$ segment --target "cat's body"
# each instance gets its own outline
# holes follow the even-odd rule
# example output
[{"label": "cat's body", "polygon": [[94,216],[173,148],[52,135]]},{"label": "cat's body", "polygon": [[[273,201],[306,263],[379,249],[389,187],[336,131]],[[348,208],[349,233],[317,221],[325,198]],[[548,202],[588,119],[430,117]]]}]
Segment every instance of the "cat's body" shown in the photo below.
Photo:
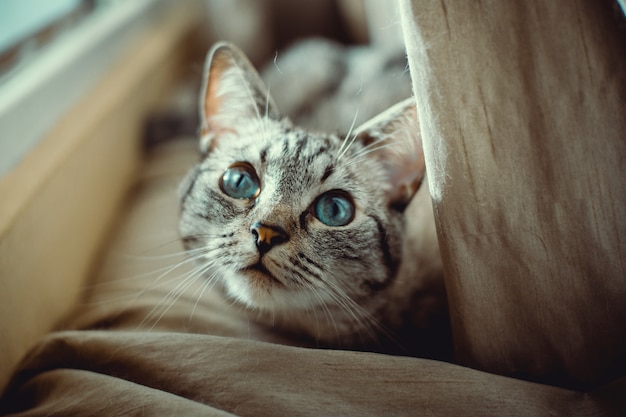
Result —
[{"label": "cat's body", "polygon": [[282,114],[286,115],[298,126],[309,130],[331,132],[346,132],[353,123],[358,126],[411,95],[411,81],[407,66],[406,55],[403,43],[386,49],[369,46],[353,46],[349,47],[324,39],[310,39],[299,42],[280,55],[262,71],[262,76]]},{"label": "cat's body", "polygon": [[[278,331],[292,333],[321,346],[370,349],[392,344],[401,352],[438,356],[428,336],[446,334],[446,325],[438,320],[445,315],[445,294],[431,204],[426,184],[422,185],[424,167],[414,107],[410,99],[404,101],[360,127],[342,135],[321,132],[328,129],[306,130],[281,117],[276,104],[252,67],[237,49],[227,44],[218,44],[209,55],[201,105],[203,159],[190,173],[181,188],[182,203],[180,229],[185,248],[204,267],[204,274],[224,295],[249,309],[250,318],[275,327]],[[319,114],[302,108],[308,91],[299,102],[292,99],[291,110],[298,108],[311,121],[320,120]],[[317,86],[342,85],[321,77]],[[279,90],[280,75],[269,82],[275,92]],[[284,70],[278,64],[277,73],[286,77],[284,87],[289,87]],[[359,108],[350,109],[354,121]],[[376,111],[375,105],[360,114]]]}]

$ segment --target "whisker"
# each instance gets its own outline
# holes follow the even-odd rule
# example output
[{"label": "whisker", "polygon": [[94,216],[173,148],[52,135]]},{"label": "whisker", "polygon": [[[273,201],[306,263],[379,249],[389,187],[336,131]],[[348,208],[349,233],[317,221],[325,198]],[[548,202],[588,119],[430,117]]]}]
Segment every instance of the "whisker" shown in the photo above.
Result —
[{"label": "whisker", "polygon": [[[143,252],[148,252],[150,251],[164,248],[170,245],[176,245],[176,246],[180,245],[180,236],[172,237],[171,239],[165,240],[162,239],[161,235],[155,235],[151,234],[142,237],[153,241],[157,240],[162,242],[157,245],[152,245],[144,250]],[[172,235],[168,231],[167,235]]]},{"label": "whisker", "polygon": [[[159,303],[155,305],[138,326],[141,327],[154,318],[158,311],[161,310],[161,312],[154,322],[152,326],[149,330],[151,331],[172,307],[176,302],[193,284],[197,282],[197,278],[214,266],[214,262],[210,262],[204,265],[200,265],[187,273],[185,277],[172,289],[167,294]],[[163,306],[166,304],[170,304],[165,307]],[[177,279],[181,279],[180,275]]]},{"label": "whisker", "polygon": [[[138,302],[145,294],[155,291],[157,289],[179,281],[182,276],[193,274],[198,268],[176,275],[163,279],[167,275],[178,267],[182,266],[187,261],[185,261],[170,267],[155,280],[148,285],[135,279],[135,280],[125,279],[109,282],[110,286],[108,292],[113,294],[120,292],[124,295],[112,298],[101,290],[97,293],[100,298],[105,298],[98,301],[91,301],[83,304],[89,306],[89,305],[96,306],[109,305],[118,302],[123,302],[131,300],[127,305],[131,306]],[[129,286],[121,287],[120,284],[129,284],[136,283],[139,287],[140,291],[133,291],[131,294]]]},{"label": "whisker", "polygon": [[[328,276],[328,272],[320,264],[312,264],[310,260],[307,264],[313,266],[321,272],[315,281],[321,285],[314,285],[309,281],[303,283],[309,291],[318,302],[314,305],[318,307],[311,308],[316,316],[316,321],[320,322],[317,318],[316,311],[319,307],[326,318],[327,325],[334,329],[337,344],[341,347],[342,342],[341,339],[342,333],[339,328],[335,316],[332,312],[328,303],[321,294],[322,291],[329,296],[333,304],[347,313],[352,323],[359,323],[365,326],[371,339],[375,339],[375,333],[369,323],[370,319],[360,305],[352,300],[334,281],[337,278],[332,275]],[[326,279],[321,277],[328,277]]]},{"label": "whisker", "polygon": [[364,72],[362,68],[359,75],[359,87],[356,93],[355,92],[355,96],[359,96],[362,92],[364,87]]},{"label": "whisker", "polygon": [[136,255],[125,253],[119,253],[114,255],[122,258],[134,260],[164,260],[172,258],[187,256],[190,254],[201,252],[207,250],[203,247],[169,253],[161,255]]},{"label": "whisker", "polygon": [[336,160],[338,163],[349,148],[350,148],[356,139],[356,135],[353,136],[349,142],[348,139],[352,134],[354,128],[359,114],[359,107],[357,107],[352,123],[338,151],[338,156]]},{"label": "whisker", "polygon": [[[271,94],[270,96],[271,86],[271,81],[270,81],[267,88],[265,103],[265,113],[264,118],[265,120],[269,120],[269,105]],[[276,57],[278,53],[279,52],[276,52]]]},{"label": "whisker", "polygon": [[[195,254],[175,264],[171,265],[136,276],[93,285],[84,290],[91,291],[100,288],[97,294],[99,298],[104,298],[96,302],[95,300],[84,304],[96,306],[111,304],[130,300],[130,305],[137,303],[145,294],[178,281],[184,276],[196,276],[200,275],[205,267],[210,268],[214,263],[213,259],[181,274],[169,277],[170,273],[179,268],[195,261],[205,258],[207,254],[218,249],[209,250],[201,247],[201,250],[194,250]],[[131,295],[124,295],[112,298],[101,290],[109,288],[109,293],[115,294],[117,292],[128,293],[130,289],[126,286],[120,285],[137,283],[141,291],[133,291]],[[160,273],[158,277],[152,281],[148,286],[141,280],[158,273]]]},{"label": "whisker", "polygon": [[371,153],[379,151],[382,149],[399,146],[402,144],[399,142],[395,142],[393,143],[383,144],[373,148],[371,148],[363,152],[360,152],[352,157],[341,166],[344,168],[346,168],[362,162],[367,159],[367,155],[371,154]]},{"label": "whisker", "polygon": [[[370,341],[375,341],[379,340],[378,335],[379,333],[383,334],[399,346],[401,346],[396,337],[373,315],[366,310],[344,292],[338,285],[331,281],[325,283],[328,285],[328,293],[346,313],[350,315],[354,323],[358,323],[362,325]],[[361,332],[358,331],[359,337],[361,337]]]},{"label": "whisker", "polygon": [[273,63],[279,74],[283,75],[283,73],[279,67],[277,63],[278,55],[278,51],[275,51],[275,55],[273,61]]},{"label": "whisker", "polygon": [[193,257],[182,261],[174,265],[170,265],[128,277],[122,278],[118,278],[107,281],[99,282],[90,285],[86,285],[81,289],[84,291],[92,291],[109,287],[114,287],[123,284],[133,283],[135,282],[139,283],[143,280],[155,274],[160,274],[153,282],[157,282],[169,273],[182,266],[195,260]]},{"label": "whisker", "polygon": [[[131,301],[127,306],[131,306],[133,305],[146,294],[159,288],[164,287],[174,282],[178,282],[180,280],[180,276],[174,276],[169,279],[154,283],[147,286],[143,284],[138,285],[140,290],[141,291],[129,293],[132,287],[111,287],[107,292],[103,291],[98,292],[99,297],[104,298],[97,301],[93,300],[83,303],[84,306],[99,306],[108,305],[120,302]],[[108,296],[107,294],[114,294],[117,293],[122,293],[122,295],[117,297]]]},{"label": "whisker", "polygon": [[[204,280],[199,290],[200,290],[190,314],[189,321],[191,323],[194,314],[198,306],[200,301],[207,290],[212,290],[218,280],[218,276],[219,276],[218,272],[214,272],[213,274]],[[198,293],[198,289],[193,295],[194,297]]]},{"label": "whisker", "polygon": [[[335,318],[330,309],[326,301],[322,297],[319,292],[317,288],[311,288],[313,293],[319,301],[319,306],[321,306],[323,312],[327,323],[332,326],[335,332],[336,339],[340,342],[340,336],[341,334],[337,325]],[[317,309],[313,309],[314,313]]]},{"label": "whisker", "polygon": [[363,155],[365,152],[374,148],[376,150],[381,149],[381,147],[401,147],[405,145],[413,143],[412,139],[404,139],[400,140],[396,139],[391,143],[382,144],[381,143],[393,138],[390,134],[376,140],[368,145],[363,147],[352,156],[357,157]]},{"label": "whisker", "polygon": [[[163,300],[154,306],[153,308],[137,327],[141,328],[150,321],[154,322],[148,330],[149,332],[154,330],[154,329],[167,313],[169,312],[176,302],[195,281],[195,277],[188,277],[183,280],[165,296]],[[157,317],[156,315],[159,310],[161,310],[160,314]]]},{"label": "whisker", "polygon": [[257,104],[258,103],[255,99],[254,95],[245,77],[244,72],[241,68],[237,68],[237,73],[240,79],[241,79],[241,83],[245,90],[247,94],[249,99],[253,105],[254,110],[256,114],[258,120],[263,120],[259,111]]}]

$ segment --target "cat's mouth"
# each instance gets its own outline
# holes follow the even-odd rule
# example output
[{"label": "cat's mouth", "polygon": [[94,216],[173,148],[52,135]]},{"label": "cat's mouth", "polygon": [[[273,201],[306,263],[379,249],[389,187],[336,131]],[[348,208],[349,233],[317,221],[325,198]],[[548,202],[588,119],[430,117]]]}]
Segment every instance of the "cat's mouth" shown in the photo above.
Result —
[{"label": "cat's mouth", "polygon": [[260,259],[258,262],[242,269],[242,272],[246,273],[247,272],[254,272],[261,275],[270,281],[274,284],[283,286],[282,282],[275,277],[263,264]]}]

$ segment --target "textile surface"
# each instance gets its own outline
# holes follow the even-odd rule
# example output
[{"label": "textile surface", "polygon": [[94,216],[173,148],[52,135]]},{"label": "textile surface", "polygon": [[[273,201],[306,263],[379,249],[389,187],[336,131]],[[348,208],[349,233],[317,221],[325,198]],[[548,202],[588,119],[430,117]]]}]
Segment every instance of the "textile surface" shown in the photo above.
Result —
[{"label": "textile surface", "polygon": [[570,415],[619,415],[624,405],[611,392],[612,387],[590,394],[491,374],[445,362],[372,353],[317,349],[294,346],[297,342],[255,325],[222,300],[202,292],[201,279],[189,280],[187,289],[179,287],[191,266],[184,265],[172,271],[167,271],[183,257],[176,235],[177,214],[176,189],[179,179],[196,155],[196,141],[182,140],[165,144],[153,151],[103,262],[98,275],[88,288],[84,301],[65,323],[67,330],[49,334],[26,359],[3,400],[4,412],[19,416],[69,415],[73,416],[132,415],[298,416],[467,415],[503,416]]},{"label": "textile surface", "polygon": [[626,374],[626,305],[622,302],[626,296],[626,186],[624,171],[626,156],[626,22],[615,3],[608,1],[528,1],[521,3],[490,1],[462,3],[436,0],[402,1],[402,14],[431,190],[446,274],[457,357],[461,363],[483,370],[581,389],[591,389]]},{"label": "textile surface", "polygon": [[621,416],[626,410],[624,305],[626,244],[623,171],[626,149],[624,38],[603,2],[466,2],[401,0],[401,18],[406,40],[444,263],[458,364],[364,352],[317,349],[298,345],[298,341],[255,324],[245,314],[212,294],[185,260],[177,235],[177,184],[197,156],[195,142],[183,140],[163,144],[152,151],[95,276],[86,289],[84,300],[59,331],[48,335],[25,359],[2,400],[1,411],[15,416],[74,415],[352,416],[413,415],[531,416],[544,415]]}]

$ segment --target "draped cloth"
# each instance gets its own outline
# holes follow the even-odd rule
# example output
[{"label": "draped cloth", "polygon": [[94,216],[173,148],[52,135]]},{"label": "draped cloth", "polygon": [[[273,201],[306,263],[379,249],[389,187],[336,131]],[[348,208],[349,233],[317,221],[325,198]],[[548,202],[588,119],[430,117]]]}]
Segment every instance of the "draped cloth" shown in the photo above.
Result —
[{"label": "draped cloth", "polygon": [[556,0],[549,2],[465,2],[400,0],[401,22],[405,36],[446,277],[458,364],[416,358],[298,346],[298,342],[248,320],[245,314],[213,295],[185,261],[176,231],[177,213],[176,186],[196,157],[195,142],[183,140],[167,143],[152,150],[96,275],[87,288],[84,300],[64,323],[65,330],[49,334],[25,359],[3,398],[1,411],[16,416],[59,415],[347,416],[416,415],[623,415],[626,409],[625,353],[626,289],[626,191],[623,168],[626,157],[626,60],[624,36],[611,3]]}]

